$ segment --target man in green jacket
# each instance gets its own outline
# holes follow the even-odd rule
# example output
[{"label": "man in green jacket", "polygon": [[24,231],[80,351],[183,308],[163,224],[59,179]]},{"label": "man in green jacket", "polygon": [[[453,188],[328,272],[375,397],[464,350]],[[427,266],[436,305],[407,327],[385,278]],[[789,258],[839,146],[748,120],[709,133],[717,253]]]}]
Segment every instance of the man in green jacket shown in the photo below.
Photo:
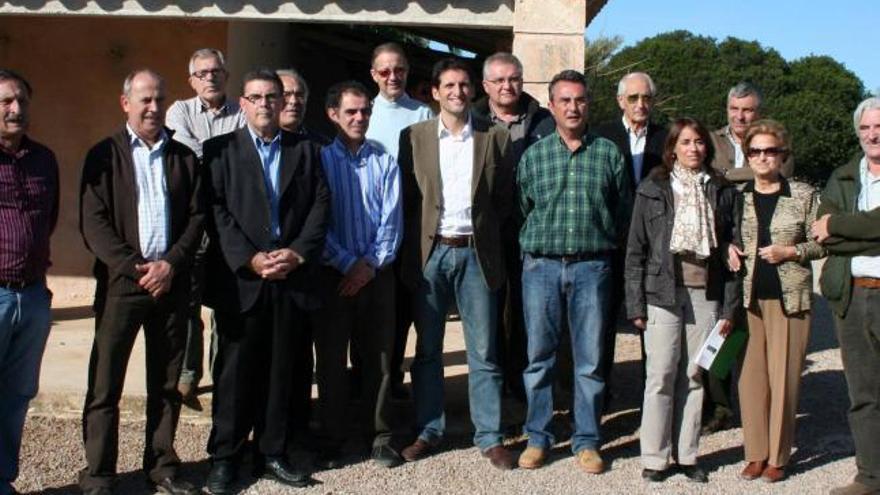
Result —
[{"label": "man in green jacket", "polygon": [[813,236],[827,247],[830,254],[824,266],[821,278],[821,289],[835,314],[835,320],[850,400],[849,421],[855,446],[858,472],[853,483],[830,491],[832,495],[858,495],[880,493],[880,394],[875,380],[880,372],[880,325],[874,323],[880,319],[880,213],[880,104],[880,98],[872,97],[859,104],[854,114],[854,124],[864,155],[835,170],[823,191],[818,219],[812,226]]}]

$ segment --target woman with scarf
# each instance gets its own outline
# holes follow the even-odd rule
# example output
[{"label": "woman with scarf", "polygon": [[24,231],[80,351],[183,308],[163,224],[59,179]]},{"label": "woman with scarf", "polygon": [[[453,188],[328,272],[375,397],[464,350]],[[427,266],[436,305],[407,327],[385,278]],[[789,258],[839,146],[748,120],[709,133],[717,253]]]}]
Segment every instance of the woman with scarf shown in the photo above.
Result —
[{"label": "woman with scarf", "polygon": [[739,298],[737,282],[725,265],[727,250],[732,238],[735,189],[710,167],[714,151],[706,128],[695,119],[681,118],[672,123],[665,144],[662,166],[655,167],[638,186],[626,251],[625,274],[627,316],[644,334],[647,371],[640,434],[642,477],[649,481],[661,481],[673,473],[672,458],[675,451],[678,469],[692,481],[707,483],[707,474],[697,463],[703,396],[700,370],[693,361],[708,334],[720,319],[724,332],[728,331]]}]

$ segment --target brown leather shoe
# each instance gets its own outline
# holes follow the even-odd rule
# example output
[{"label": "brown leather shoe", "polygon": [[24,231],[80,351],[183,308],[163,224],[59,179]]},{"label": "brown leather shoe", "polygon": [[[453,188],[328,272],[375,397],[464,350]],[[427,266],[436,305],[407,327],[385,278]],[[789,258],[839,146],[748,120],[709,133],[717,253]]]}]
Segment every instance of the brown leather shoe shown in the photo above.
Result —
[{"label": "brown leather shoe", "polygon": [[586,472],[592,474],[601,474],[604,470],[604,462],[597,450],[585,449],[576,453],[576,461],[579,467]]},{"label": "brown leather shoe", "polygon": [[435,449],[437,444],[429,442],[419,438],[412,444],[401,451],[400,454],[403,459],[408,462],[413,462],[431,455]]},{"label": "brown leather shoe", "polygon": [[774,483],[779,481],[785,478],[784,466],[780,467],[776,467],[769,464],[763,471],[761,475],[762,481],[769,483]]},{"label": "brown leather shoe", "polygon": [[523,451],[519,457],[518,462],[519,467],[525,469],[536,469],[540,468],[545,464],[547,456],[547,450],[542,448],[529,446]]},{"label": "brown leather shoe", "polygon": [[516,464],[514,456],[511,452],[501,445],[497,445],[482,452],[482,456],[489,459],[492,466],[502,470],[510,470],[514,468]]},{"label": "brown leather shoe", "polygon": [[747,463],[746,467],[742,471],[739,476],[741,479],[750,481],[759,478],[762,474],[766,465],[766,461],[752,461]]}]

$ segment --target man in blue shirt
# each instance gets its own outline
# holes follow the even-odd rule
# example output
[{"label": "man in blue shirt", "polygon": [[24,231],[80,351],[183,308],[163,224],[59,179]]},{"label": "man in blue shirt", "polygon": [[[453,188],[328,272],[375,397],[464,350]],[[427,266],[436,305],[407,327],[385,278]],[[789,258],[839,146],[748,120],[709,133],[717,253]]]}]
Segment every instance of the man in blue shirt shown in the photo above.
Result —
[{"label": "man in blue shirt", "polygon": [[393,467],[401,463],[401,458],[391,447],[389,360],[394,338],[394,278],[391,267],[401,240],[402,220],[398,166],[394,158],[366,139],[372,106],[365,87],[356,81],[338,83],[328,91],[326,103],[327,116],[337,127],[337,138],[322,150],[321,158],[331,195],[331,222],[327,235],[318,285],[325,304],[315,315],[316,370],[323,424],[322,447],[318,462],[319,467],[331,468],[339,466],[341,447],[345,441],[348,393],[346,353],[350,342],[362,371],[361,393],[363,425],[372,439],[372,457],[380,466]]}]

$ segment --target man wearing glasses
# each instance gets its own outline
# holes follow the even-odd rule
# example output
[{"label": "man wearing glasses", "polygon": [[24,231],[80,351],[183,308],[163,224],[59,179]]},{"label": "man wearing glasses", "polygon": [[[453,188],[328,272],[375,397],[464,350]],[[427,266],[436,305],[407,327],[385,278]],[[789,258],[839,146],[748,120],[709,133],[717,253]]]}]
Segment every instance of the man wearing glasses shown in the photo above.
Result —
[{"label": "man wearing glasses", "polygon": [[240,101],[247,123],[245,128],[205,142],[206,191],[213,219],[207,261],[205,302],[215,310],[219,344],[214,369],[215,384],[212,430],[208,447],[213,463],[206,486],[214,494],[229,493],[238,471],[241,449],[253,427],[256,454],[254,472],[287,485],[303,486],[309,482],[308,474],[289,465],[285,457],[291,403],[308,400],[305,390],[292,385],[292,375],[309,372],[311,344],[304,324],[307,310],[317,309],[318,303],[312,289],[315,269],[319,266],[329,219],[329,194],[322,170],[318,146],[313,142],[280,129],[279,117],[283,103],[283,84],[273,71],[262,69],[245,74]]},{"label": "man wearing glasses", "polygon": [[[188,67],[190,85],[197,94],[193,98],[175,101],[167,111],[166,125],[174,131],[172,138],[190,148],[201,160],[203,143],[212,137],[231,132],[245,125],[244,118],[237,103],[226,98],[225,89],[228,75],[223,54],[218,49],[204,48],[194,52],[190,59]],[[183,404],[194,409],[201,410],[197,395],[197,388],[202,375],[203,349],[203,323],[201,317],[201,298],[204,288],[204,246],[197,252],[192,272],[192,284],[186,348],[183,365],[178,383],[178,389],[182,396]]]}]

